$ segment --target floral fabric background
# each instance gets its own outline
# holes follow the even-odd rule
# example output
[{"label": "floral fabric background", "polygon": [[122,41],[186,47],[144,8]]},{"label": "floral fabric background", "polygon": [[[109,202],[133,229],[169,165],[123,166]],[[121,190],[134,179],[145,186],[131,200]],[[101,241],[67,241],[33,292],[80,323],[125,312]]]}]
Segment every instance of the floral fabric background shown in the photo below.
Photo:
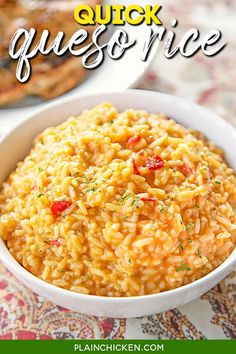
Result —
[{"label": "floral fabric background", "polygon": [[[236,338],[236,271],[232,272],[227,278],[206,294],[191,303],[168,312],[156,315],[133,319],[121,319],[97,318],[66,310],[55,305],[34,294],[19,283],[0,263],[0,339],[64,339],[103,338],[152,339],[156,338],[185,339],[213,339]],[[233,30],[235,22],[236,0],[190,0],[183,2],[179,0],[166,0],[161,2],[163,6],[162,13],[162,18],[165,25],[169,23],[172,17],[178,18],[179,22],[177,37],[181,38],[181,32],[185,32],[190,28],[195,27],[200,29],[202,34],[215,27],[222,31],[224,39],[228,44],[222,53],[210,59],[200,54],[189,59],[177,55],[174,59],[169,60],[165,59],[160,47],[159,52],[144,80],[140,83],[139,88],[156,90],[180,96],[206,106],[219,114],[236,126],[236,68],[235,64],[236,52],[236,41]]]}]

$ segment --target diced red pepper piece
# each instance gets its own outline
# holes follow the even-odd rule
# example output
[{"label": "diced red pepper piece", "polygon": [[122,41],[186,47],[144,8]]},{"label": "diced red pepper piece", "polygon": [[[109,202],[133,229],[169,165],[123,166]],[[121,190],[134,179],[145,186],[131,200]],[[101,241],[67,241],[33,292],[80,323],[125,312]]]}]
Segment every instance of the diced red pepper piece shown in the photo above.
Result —
[{"label": "diced red pepper piece", "polygon": [[140,200],[146,202],[156,202],[157,201],[156,198],[152,197],[141,197]]},{"label": "diced red pepper piece", "polygon": [[58,247],[62,244],[57,240],[54,240],[52,241],[51,242],[52,247],[54,245]]},{"label": "diced red pepper piece", "polygon": [[128,145],[131,147],[141,140],[141,136],[137,134],[138,135],[136,135],[132,137],[128,140]]},{"label": "diced red pepper piece", "polygon": [[53,215],[57,215],[59,214],[68,208],[71,204],[70,202],[64,201],[54,201],[53,203],[52,201],[51,207],[51,211]]},{"label": "diced red pepper piece", "polygon": [[140,172],[136,163],[134,159],[132,159],[133,166],[134,172],[136,175],[140,175]]},{"label": "diced red pepper piece", "polygon": [[146,164],[149,170],[154,171],[162,168],[166,165],[165,164],[163,160],[160,156],[156,155],[151,158],[147,158],[147,162]]}]

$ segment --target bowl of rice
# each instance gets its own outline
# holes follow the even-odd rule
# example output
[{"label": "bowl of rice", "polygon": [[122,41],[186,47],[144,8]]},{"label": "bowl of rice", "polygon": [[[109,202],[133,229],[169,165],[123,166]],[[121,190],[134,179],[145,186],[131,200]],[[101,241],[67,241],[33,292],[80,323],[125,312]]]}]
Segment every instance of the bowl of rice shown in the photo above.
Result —
[{"label": "bowl of rice", "polygon": [[206,292],[224,278],[233,268],[236,263],[236,178],[234,172],[236,168],[236,131],[227,122],[209,111],[177,97],[150,91],[130,90],[123,93],[105,93],[67,99],[48,105],[16,127],[0,141],[1,166],[0,175],[0,258],[7,268],[31,290],[63,307],[97,316],[124,317],[135,317],[161,312],[185,304]]}]

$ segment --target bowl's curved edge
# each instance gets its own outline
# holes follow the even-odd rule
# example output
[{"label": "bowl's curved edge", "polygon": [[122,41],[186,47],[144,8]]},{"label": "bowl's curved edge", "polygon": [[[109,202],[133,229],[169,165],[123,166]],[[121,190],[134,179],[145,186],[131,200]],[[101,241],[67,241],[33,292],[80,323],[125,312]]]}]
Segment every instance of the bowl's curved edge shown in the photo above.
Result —
[{"label": "bowl's curved edge", "polygon": [[[26,270],[13,258],[2,240],[0,240],[0,258],[6,266],[16,277],[24,282],[27,287],[30,283],[30,289],[63,306],[60,299],[68,298],[69,302],[65,307],[74,309],[93,315],[98,315],[98,313],[93,311],[93,307],[91,307],[91,313],[89,307],[95,302],[103,307],[103,310],[100,309],[100,315],[107,315],[112,317],[131,317],[160,312],[155,305],[156,304],[165,300],[165,296],[168,300],[168,304],[161,307],[165,310],[176,307],[169,301],[179,297],[178,306],[192,300],[197,296],[201,295],[208,290],[229,273],[236,263],[236,250],[217,268],[205,276],[191,283],[175,289],[156,294],[142,296],[138,296],[126,298],[103,297],[99,296],[79,294],[51,285],[38,278]],[[12,137],[12,135],[17,134],[18,129],[26,129],[32,123],[38,119],[46,112],[50,112],[54,110],[58,111],[63,105],[72,106],[76,99],[75,97],[70,99],[63,99],[59,102],[49,104],[38,111],[21,123],[10,132],[3,137],[0,141],[0,147]],[[138,90],[129,90],[123,93],[114,93],[113,95],[123,96],[136,95],[138,93],[145,96],[152,95],[162,98],[170,99],[185,105],[193,107],[206,113],[205,109],[182,99],[160,93]],[[234,137],[236,137],[236,133],[233,127],[228,123],[224,121],[224,126],[231,130]],[[207,111],[212,118],[218,120],[219,124],[223,124],[221,118]],[[153,305],[154,312],[150,311],[146,306],[149,301]],[[111,96],[112,94],[103,93],[95,96],[102,97]],[[89,100],[94,94],[89,95],[84,95],[79,98],[82,101],[85,96]],[[80,307],[79,304],[84,305],[87,309]],[[141,306],[145,307],[144,312],[141,311]],[[189,296],[191,291],[194,296]],[[138,307],[135,311],[133,306]],[[114,307],[113,312],[114,316],[112,314],[112,307]],[[77,305],[73,307],[73,303]],[[51,294],[48,297],[47,293]]]}]

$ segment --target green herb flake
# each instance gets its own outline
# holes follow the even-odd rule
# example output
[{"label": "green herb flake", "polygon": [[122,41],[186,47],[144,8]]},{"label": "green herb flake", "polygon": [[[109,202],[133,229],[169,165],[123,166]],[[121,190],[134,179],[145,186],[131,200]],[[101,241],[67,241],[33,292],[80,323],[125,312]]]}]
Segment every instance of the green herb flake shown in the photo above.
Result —
[{"label": "green herb flake", "polygon": [[189,223],[191,224],[188,224],[185,228],[186,232],[187,231],[191,229],[193,229],[195,224],[193,223]]},{"label": "green herb flake", "polygon": [[130,194],[125,195],[119,200],[118,205],[121,205],[125,200],[129,199],[132,195],[132,193],[128,193]]},{"label": "green herb flake", "polygon": [[160,211],[160,213],[164,213],[165,209],[166,208],[161,208]]},{"label": "green herb flake", "polygon": [[197,204],[197,205],[194,206],[199,209],[200,207],[201,206]]},{"label": "green herb flake", "polygon": [[182,252],[184,250],[184,246],[181,244],[180,243],[179,247]]},{"label": "green herb flake", "polygon": [[43,172],[43,171],[42,167],[39,167],[38,170],[39,172]]},{"label": "green herb flake", "polygon": [[215,183],[220,185],[222,183],[219,181],[215,181]]},{"label": "green herb flake", "polygon": [[132,261],[129,257],[128,262],[130,264],[132,264]]},{"label": "green herb flake", "polygon": [[189,271],[193,270],[186,265],[182,263],[181,264],[177,269],[176,267],[176,272],[182,271],[183,270]]},{"label": "green herb flake", "polygon": [[87,193],[91,192],[95,192],[98,188],[92,187],[94,188],[87,189],[86,192]]},{"label": "green herb flake", "polygon": [[132,202],[131,205],[132,206],[136,205],[140,200],[140,198],[139,197],[135,197]]},{"label": "green herb flake", "polygon": [[201,252],[199,248],[198,249],[198,255],[201,259],[202,257]]},{"label": "green herb flake", "polygon": [[39,198],[40,198],[44,196],[45,195],[41,193],[36,197]]}]

